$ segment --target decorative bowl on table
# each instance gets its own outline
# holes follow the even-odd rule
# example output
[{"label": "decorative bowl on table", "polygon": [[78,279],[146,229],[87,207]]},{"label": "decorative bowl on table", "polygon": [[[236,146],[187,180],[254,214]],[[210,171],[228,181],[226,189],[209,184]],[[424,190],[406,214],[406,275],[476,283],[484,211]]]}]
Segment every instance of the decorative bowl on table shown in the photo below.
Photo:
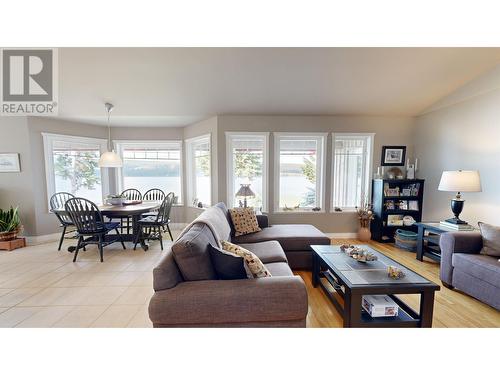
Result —
[{"label": "decorative bowl on table", "polygon": [[346,244],[341,244],[340,249],[346,253],[349,257],[351,257],[359,262],[365,263],[369,261],[374,261],[378,259],[377,256],[368,250],[357,246]]},{"label": "decorative bowl on table", "polygon": [[106,200],[107,204],[112,205],[123,205],[123,204],[126,200],[126,198],[122,196],[116,196],[110,195],[112,196],[108,196]]}]

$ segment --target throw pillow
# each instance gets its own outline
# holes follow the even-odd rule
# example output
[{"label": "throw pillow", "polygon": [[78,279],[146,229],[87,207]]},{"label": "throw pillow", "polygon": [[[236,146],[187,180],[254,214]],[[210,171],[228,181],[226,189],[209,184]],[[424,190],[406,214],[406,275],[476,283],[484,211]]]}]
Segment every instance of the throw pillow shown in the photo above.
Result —
[{"label": "throw pillow", "polygon": [[500,227],[491,225],[481,222],[478,223],[480,229],[483,241],[483,247],[480,253],[486,255],[500,257]]},{"label": "throw pillow", "polygon": [[220,249],[213,246],[209,243],[209,251],[213,266],[219,278],[223,280],[244,279],[248,278],[247,277],[247,272],[245,268],[245,261],[243,257]]},{"label": "throw pillow", "polygon": [[249,270],[254,278],[271,277],[272,275],[259,258],[254,254],[248,250],[240,246],[222,240],[221,242],[223,250],[237,255],[243,257]]},{"label": "throw pillow", "polygon": [[231,217],[235,230],[235,236],[239,236],[256,232],[261,231],[261,229],[258,224],[256,214],[253,208],[234,208],[229,210]]}]

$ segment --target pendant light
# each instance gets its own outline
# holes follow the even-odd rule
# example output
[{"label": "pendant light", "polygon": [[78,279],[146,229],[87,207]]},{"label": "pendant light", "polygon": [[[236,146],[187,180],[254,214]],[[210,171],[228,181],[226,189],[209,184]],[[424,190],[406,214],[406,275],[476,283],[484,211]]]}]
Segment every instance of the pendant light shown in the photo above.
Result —
[{"label": "pendant light", "polygon": [[107,113],[108,133],[108,140],[107,151],[102,154],[99,160],[99,167],[106,168],[118,168],[123,166],[123,162],[119,155],[113,150],[111,142],[110,123],[110,114],[114,107],[111,103],[105,103],[105,109]]}]

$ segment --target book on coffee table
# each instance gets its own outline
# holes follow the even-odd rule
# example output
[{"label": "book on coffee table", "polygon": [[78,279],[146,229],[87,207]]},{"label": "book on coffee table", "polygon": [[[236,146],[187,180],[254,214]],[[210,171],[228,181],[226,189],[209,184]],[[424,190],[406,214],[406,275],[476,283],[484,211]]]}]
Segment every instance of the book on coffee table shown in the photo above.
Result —
[{"label": "book on coffee table", "polygon": [[445,221],[440,221],[440,225],[445,226],[445,227],[459,231],[473,231],[474,229],[474,227],[468,224],[456,224]]}]

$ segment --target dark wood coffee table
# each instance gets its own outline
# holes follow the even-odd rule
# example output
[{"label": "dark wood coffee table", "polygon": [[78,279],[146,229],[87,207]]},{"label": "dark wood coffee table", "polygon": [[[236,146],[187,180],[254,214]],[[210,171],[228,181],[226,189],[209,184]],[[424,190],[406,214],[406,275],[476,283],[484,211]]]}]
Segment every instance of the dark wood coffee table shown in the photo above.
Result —
[{"label": "dark wood coffee table", "polygon": [[[432,327],[434,296],[440,287],[379,252],[365,245],[358,246],[368,249],[379,257],[377,261],[364,263],[358,262],[344,253],[339,246],[327,245],[312,245],[313,264],[312,281],[314,287],[320,286],[343,317],[343,327]],[[395,317],[386,317],[372,318],[362,307],[362,295],[389,295],[399,306],[399,314]],[[420,294],[420,308],[418,313],[400,299],[395,294]],[[403,279],[396,280],[389,278],[387,274],[387,269],[389,265],[400,268],[406,275]]]}]

